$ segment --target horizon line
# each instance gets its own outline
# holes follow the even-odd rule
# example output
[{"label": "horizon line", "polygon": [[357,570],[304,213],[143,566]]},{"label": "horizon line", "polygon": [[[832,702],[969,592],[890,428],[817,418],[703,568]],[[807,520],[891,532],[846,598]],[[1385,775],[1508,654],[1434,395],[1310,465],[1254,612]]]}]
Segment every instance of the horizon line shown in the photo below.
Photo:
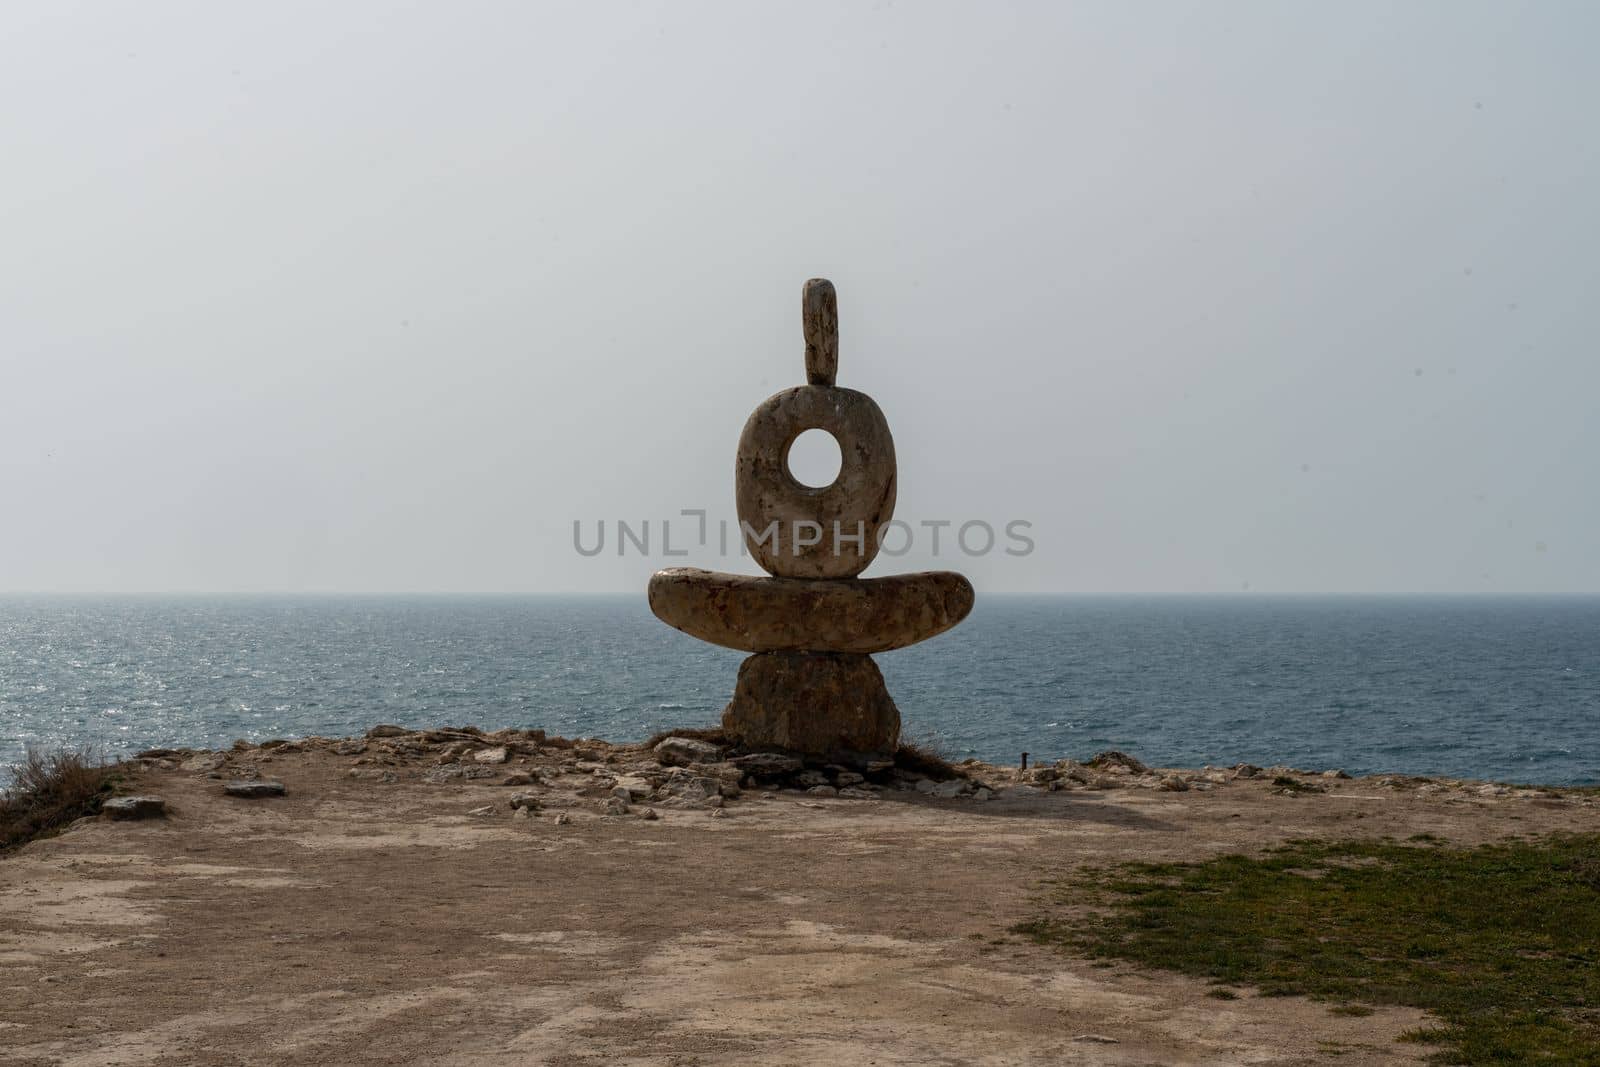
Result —
[{"label": "horizon line", "polygon": [[[484,590],[260,589],[199,589],[67,590],[33,589],[0,590],[0,597],[116,597],[181,596],[204,597],[244,596],[277,597],[614,597],[645,596],[645,589],[631,590]],[[983,597],[1208,597],[1259,598],[1298,597],[1600,597],[1600,590],[1250,590],[979,590]]]}]

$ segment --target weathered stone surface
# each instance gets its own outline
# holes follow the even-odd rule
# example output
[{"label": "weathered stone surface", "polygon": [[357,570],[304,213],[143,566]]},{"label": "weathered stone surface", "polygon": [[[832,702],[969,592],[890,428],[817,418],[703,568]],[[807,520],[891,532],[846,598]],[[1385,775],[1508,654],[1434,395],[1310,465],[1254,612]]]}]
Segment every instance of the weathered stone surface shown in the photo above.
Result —
[{"label": "weathered stone surface", "polygon": [[1139,774],[1149,773],[1149,769],[1142,761],[1118,750],[1108,750],[1097,754],[1087,761],[1088,765],[1103,770]]},{"label": "weathered stone surface", "polygon": [[132,820],[163,817],[166,813],[166,804],[162,798],[149,795],[118,797],[105,801],[100,810],[110,819]]},{"label": "weathered stone surface", "polygon": [[269,779],[257,780],[229,780],[224,787],[225,795],[244,798],[255,798],[286,796],[286,788],[281,781]]},{"label": "weathered stone surface", "polygon": [[365,736],[370,739],[402,736],[411,732],[402,727],[392,724],[378,724],[368,730]]},{"label": "weathered stone surface", "polygon": [[648,798],[654,791],[654,786],[645,778],[638,776],[624,776],[617,779],[612,791],[617,796],[626,801]]},{"label": "weathered stone surface", "polygon": [[722,749],[718,746],[698,739],[673,736],[664,739],[654,747],[653,752],[660,763],[670,766],[685,766],[696,763],[714,763],[720,761]]},{"label": "weathered stone surface", "polygon": [[744,745],[820,754],[851,765],[892,752],[898,741],[900,718],[876,665],[865,655],[804,652],[773,652],[752,655],[741,666],[733,699],[723,713],[723,731]]},{"label": "weathered stone surface", "polygon": [[760,752],[735,757],[728,761],[744,773],[760,777],[779,776],[789,774],[800,770],[803,764],[800,758],[780,753],[768,752]]},{"label": "weathered stone surface", "polygon": [[220,769],[226,761],[226,757],[222,753],[210,752],[204,752],[195,755],[183,761],[179,766],[181,770],[193,773],[208,773]]},{"label": "weathered stone surface", "polygon": [[[747,549],[760,566],[774,576],[805,578],[851,577],[862,572],[878,554],[881,527],[892,519],[896,496],[896,467],[893,440],[881,410],[867,394],[844,388],[808,385],[787,389],[768,398],[750,415],[739,441],[736,463],[736,507]],[[819,428],[835,437],[841,453],[840,473],[829,487],[807,487],[794,478],[788,466],[788,451],[800,433]]]},{"label": "weathered stone surface", "polygon": [[483,779],[496,776],[498,772],[489,766],[452,763],[433,768],[425,772],[422,777],[423,781],[430,784],[438,784],[452,780],[467,779]]},{"label": "weathered stone surface", "polygon": [[814,278],[806,281],[803,287],[802,306],[803,331],[805,339],[805,362],[808,385],[833,386],[836,381],[839,351],[837,296],[833,285],[828,279]]},{"label": "weathered stone surface", "polygon": [[967,616],[975,600],[972,586],[964,576],[953,572],[927,572],[859,580],[809,580],[756,577],[685,568],[659,570],[649,582],[649,604],[658,618],[676,628],[709,643],[751,652],[798,651],[873,653],[909,646],[948,630]]},{"label": "weathered stone surface", "polygon": [[483,749],[474,753],[473,758],[478,764],[501,764],[506,763],[509,757],[508,747],[504,746],[497,746],[491,748]]}]

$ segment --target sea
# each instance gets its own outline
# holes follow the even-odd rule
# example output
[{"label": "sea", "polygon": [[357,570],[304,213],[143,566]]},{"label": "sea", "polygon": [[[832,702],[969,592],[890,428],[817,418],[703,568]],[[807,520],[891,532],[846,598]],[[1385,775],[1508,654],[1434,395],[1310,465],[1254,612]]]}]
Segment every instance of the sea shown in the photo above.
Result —
[{"label": "sea", "polygon": [[[1285,764],[1306,769],[1454,776],[1557,785],[1600,784],[1600,597],[1224,596],[983,596],[963,625],[921,645],[877,657],[903,718],[903,734],[955,758],[1043,761],[1119,748],[1155,765]],[[658,622],[639,596],[9,596],[0,598],[0,765],[13,765],[27,749],[80,748],[110,758],[153,747],[221,747],[235,740],[356,735],[377,723],[539,728],[562,736],[634,741],[664,728],[714,725],[732,690],[741,654],[703,644]]]}]

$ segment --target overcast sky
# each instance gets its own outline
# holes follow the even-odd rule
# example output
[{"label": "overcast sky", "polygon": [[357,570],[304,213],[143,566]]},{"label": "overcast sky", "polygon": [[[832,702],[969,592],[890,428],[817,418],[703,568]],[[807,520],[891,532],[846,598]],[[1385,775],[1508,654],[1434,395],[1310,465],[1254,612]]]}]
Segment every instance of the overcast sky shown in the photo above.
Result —
[{"label": "overcast sky", "polygon": [[[807,276],[830,276],[840,291],[841,383],[872,394],[896,435],[901,519],[1032,523],[1033,553],[967,558],[948,541],[876,563],[867,576],[932,566],[964,570],[982,591],[1600,591],[1600,141],[1599,6],[1583,3],[360,3],[46,3],[0,8],[0,590],[639,591],[655,566],[684,563],[753,572],[710,547],[662,558],[659,522],[692,507],[732,521],[734,446],[748,413],[770,392],[803,382],[799,289]],[[616,519],[653,522],[652,557],[615,554]],[[590,544],[604,518],[608,550],[590,559],[573,551],[574,519]]]}]

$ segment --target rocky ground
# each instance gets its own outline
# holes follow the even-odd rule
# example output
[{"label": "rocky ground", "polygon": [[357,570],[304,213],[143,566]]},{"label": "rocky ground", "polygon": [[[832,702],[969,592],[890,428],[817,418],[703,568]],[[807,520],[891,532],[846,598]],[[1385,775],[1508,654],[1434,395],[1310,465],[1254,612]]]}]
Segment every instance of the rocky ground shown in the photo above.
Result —
[{"label": "rocky ground", "polygon": [[549,738],[538,732],[375,728],[367,737],[238,744],[228,752],[150,751],[133,764],[133,791],[164,802],[130,804],[0,860],[0,1063],[43,1064],[1019,1063],[1194,1064],[1390,1063],[1422,1060],[1428,1049],[1394,1041],[1423,1018],[1398,1009],[1355,1018],[1298,998],[1213,999],[1200,981],[1071,959],[1007,932],[1036,913],[1050,879],[1119,860],[1194,859],[1299,838],[1433,835],[1458,843],[1595,826],[1598,799],[1579,793],[1423,778],[1366,778],[1274,768],[1151,769],[1122,753],[1025,769],[968,762],[946,772],[930,762],[819,767],[681,736],[649,748]]}]

